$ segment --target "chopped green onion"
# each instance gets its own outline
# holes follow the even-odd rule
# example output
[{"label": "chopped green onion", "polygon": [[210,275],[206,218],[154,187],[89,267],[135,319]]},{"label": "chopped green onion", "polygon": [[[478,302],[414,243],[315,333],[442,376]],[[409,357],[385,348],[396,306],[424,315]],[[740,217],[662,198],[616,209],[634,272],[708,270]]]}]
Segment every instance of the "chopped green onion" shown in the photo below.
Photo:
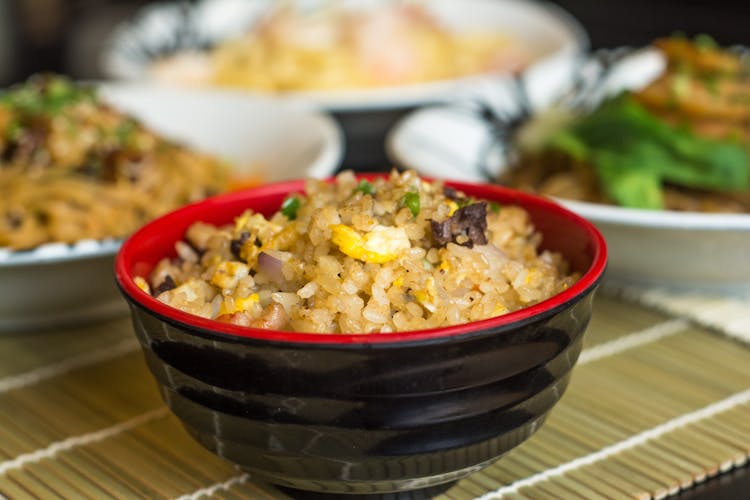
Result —
[{"label": "chopped green onion", "polygon": [[455,200],[454,200],[460,209],[470,205],[474,203],[475,201],[473,198],[469,197],[467,198],[459,198]]},{"label": "chopped green onion", "polygon": [[301,206],[301,200],[296,196],[290,196],[285,199],[282,203],[280,212],[290,220],[296,219],[298,210]]},{"label": "chopped green onion", "polygon": [[421,207],[419,194],[416,192],[407,192],[402,199],[402,204],[408,208],[411,212],[414,217],[417,217],[420,211]]},{"label": "chopped green onion", "polygon": [[496,214],[500,212],[501,208],[501,206],[499,203],[492,201],[489,202],[489,207],[491,211],[491,212]]},{"label": "chopped green onion", "polygon": [[366,180],[361,180],[353,192],[360,192],[374,196],[375,194],[375,187],[371,183]]}]

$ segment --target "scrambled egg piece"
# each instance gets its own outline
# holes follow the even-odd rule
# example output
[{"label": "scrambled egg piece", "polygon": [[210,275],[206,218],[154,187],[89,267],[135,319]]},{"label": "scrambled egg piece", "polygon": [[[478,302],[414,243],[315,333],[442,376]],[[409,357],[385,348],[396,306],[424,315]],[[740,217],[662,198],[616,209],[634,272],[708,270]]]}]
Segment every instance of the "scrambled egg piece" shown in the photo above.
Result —
[{"label": "scrambled egg piece", "polygon": [[230,314],[241,311],[248,311],[254,304],[259,303],[259,294],[254,293],[249,296],[241,298],[235,298],[233,302],[234,306],[233,308],[227,307],[226,302],[222,302],[219,315]]},{"label": "scrambled egg piece", "polygon": [[143,278],[137,275],[134,279],[135,284],[143,291],[149,294],[150,296],[151,292],[150,287],[147,281]]},{"label": "scrambled egg piece", "polygon": [[394,260],[405,250],[410,248],[411,244],[404,229],[379,225],[374,226],[372,230],[362,235],[356,230],[343,224],[331,225],[332,241],[344,254],[364,262],[380,264]]},{"label": "scrambled egg piece", "polygon": [[292,221],[290,224],[274,234],[263,246],[263,250],[286,250],[292,245],[297,238],[296,223]]},{"label": "scrambled egg piece", "polygon": [[249,267],[243,263],[232,261],[222,261],[217,267],[217,268],[210,280],[210,283],[222,289],[234,289],[238,281],[249,274]]},{"label": "scrambled egg piece", "polygon": [[450,208],[449,215],[449,216],[453,216],[453,215],[459,208],[458,204],[454,201],[452,200],[448,200],[447,203]]},{"label": "scrambled egg piece", "polygon": [[277,234],[282,231],[283,227],[268,220],[261,214],[248,210],[235,220],[234,234],[237,235],[244,231],[247,231],[252,234],[257,236],[261,241],[267,241]]},{"label": "scrambled egg piece", "polygon": [[508,310],[505,306],[501,304],[497,304],[493,310],[493,314],[497,316],[504,314],[508,312]]},{"label": "scrambled egg piece", "polygon": [[425,288],[421,290],[415,290],[414,295],[418,302],[422,304],[428,311],[433,312],[437,310],[436,304],[437,300],[437,291],[434,278],[428,277],[425,283]]}]

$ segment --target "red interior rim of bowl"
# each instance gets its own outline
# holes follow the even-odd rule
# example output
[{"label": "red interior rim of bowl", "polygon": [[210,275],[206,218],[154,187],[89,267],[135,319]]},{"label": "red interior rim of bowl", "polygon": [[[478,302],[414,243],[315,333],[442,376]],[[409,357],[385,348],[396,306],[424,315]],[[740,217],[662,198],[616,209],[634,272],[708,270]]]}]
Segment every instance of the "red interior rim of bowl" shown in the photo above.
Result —
[{"label": "red interior rim of bowl", "polygon": [[[145,277],[161,258],[174,254],[174,243],[183,237],[185,231],[192,222],[201,221],[212,224],[229,223],[247,207],[267,215],[277,211],[283,198],[291,193],[304,191],[304,180],[271,184],[243,191],[218,196],[180,208],[145,225],[124,242],[115,259],[115,271],[117,283],[130,300],[173,323],[186,325],[210,334],[283,342],[352,344],[371,343],[395,343],[439,338],[492,329],[507,328],[527,321],[542,313],[558,310],[597,285],[606,269],[607,247],[601,234],[590,222],[552,201],[536,196],[495,185],[445,181],[445,185],[453,187],[475,198],[497,201],[502,204],[519,204],[531,213],[535,225],[545,238],[551,235],[556,241],[552,249],[562,251],[575,269],[584,273],[573,286],[550,298],[531,306],[500,316],[479,321],[440,328],[388,333],[327,334],[266,330],[238,326],[200,317],[166,305],[140,289],[135,283],[134,276]],[[358,178],[369,179],[388,174],[361,174]]]}]

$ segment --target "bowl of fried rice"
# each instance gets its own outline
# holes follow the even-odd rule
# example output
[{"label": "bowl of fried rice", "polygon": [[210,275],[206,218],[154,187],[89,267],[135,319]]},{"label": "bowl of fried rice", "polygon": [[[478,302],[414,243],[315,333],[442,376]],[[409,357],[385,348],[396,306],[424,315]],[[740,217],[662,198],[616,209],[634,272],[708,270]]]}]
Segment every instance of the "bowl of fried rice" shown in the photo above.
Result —
[{"label": "bowl of fried rice", "polygon": [[410,171],[358,176],[347,170],[333,178],[290,181],[219,196],[178,209],[144,226],[122,244],[115,263],[117,283],[130,306],[134,329],[165,401],[196,441],[261,480],[288,489],[333,494],[381,494],[421,490],[431,494],[488,465],[533,434],[563,394],[580,351],[595,291],[606,268],[606,243],[593,225],[552,201],[499,186],[425,179]]}]

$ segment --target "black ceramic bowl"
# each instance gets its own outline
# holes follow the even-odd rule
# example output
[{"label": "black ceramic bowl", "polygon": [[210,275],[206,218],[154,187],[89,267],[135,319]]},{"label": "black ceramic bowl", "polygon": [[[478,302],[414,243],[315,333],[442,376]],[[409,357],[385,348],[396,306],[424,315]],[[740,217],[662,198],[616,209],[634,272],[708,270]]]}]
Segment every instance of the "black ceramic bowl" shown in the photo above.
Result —
[{"label": "black ceramic bowl", "polygon": [[438,329],[382,334],[308,334],[245,328],[204,319],[166,306],[138,288],[133,277],[146,275],[158,260],[173,253],[173,245],[193,221],[226,224],[248,207],[266,214],[276,211],[287,193],[305,189],[302,181],[270,185],[210,199],[173,212],[145,226],[124,243],[116,259],[117,282],[130,305],[135,331],[166,403],[199,443],[260,479],[283,487],[320,492],[374,494],[439,488],[490,464],[533,434],[563,394],[582,346],[582,337],[591,315],[593,294],[606,267],[605,241],[591,224],[553,202],[497,186],[447,182],[472,197],[525,206],[544,238],[543,247],[561,252],[583,276],[571,288],[536,305],[492,319]]}]

